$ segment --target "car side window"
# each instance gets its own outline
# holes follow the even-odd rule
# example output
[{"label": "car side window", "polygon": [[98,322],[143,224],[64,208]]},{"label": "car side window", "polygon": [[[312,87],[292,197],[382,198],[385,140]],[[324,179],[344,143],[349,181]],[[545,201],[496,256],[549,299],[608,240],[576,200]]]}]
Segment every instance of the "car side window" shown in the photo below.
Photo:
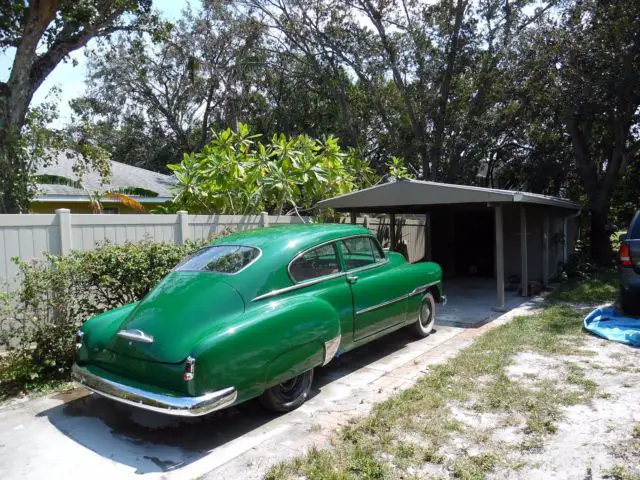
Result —
[{"label": "car side window", "polygon": [[321,246],[307,252],[293,261],[289,267],[289,271],[294,281],[301,282],[328,275],[339,272],[340,270],[335,243]]},{"label": "car side window", "polygon": [[349,270],[372,264],[380,260],[380,252],[375,253],[370,237],[363,236],[345,239],[340,242],[342,254],[345,262],[346,268]]},{"label": "car side window", "polygon": [[373,238],[370,238],[371,243],[374,256],[376,262],[380,261],[385,259],[384,253],[377,240]]}]

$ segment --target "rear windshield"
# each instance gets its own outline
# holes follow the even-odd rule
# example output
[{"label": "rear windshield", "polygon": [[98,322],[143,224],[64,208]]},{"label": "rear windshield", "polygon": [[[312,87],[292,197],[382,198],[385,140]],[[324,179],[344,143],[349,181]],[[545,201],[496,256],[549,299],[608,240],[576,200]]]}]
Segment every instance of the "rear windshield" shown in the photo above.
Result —
[{"label": "rear windshield", "polygon": [[231,245],[225,245],[221,246],[214,246],[205,248],[188,257],[175,267],[174,271],[188,271],[211,272],[230,274],[236,273],[244,268],[259,256],[260,252],[257,248],[245,246]]}]

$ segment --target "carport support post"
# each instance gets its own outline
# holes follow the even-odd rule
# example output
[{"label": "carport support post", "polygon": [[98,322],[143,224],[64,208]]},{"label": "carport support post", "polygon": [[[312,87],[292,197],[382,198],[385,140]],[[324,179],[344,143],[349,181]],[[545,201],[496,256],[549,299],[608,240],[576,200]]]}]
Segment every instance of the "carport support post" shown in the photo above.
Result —
[{"label": "carport support post", "polygon": [[396,251],[396,218],[395,214],[390,214],[390,250],[392,251]]},{"label": "carport support post", "polygon": [[549,233],[550,225],[549,214],[550,213],[546,212],[544,217],[543,224],[543,235],[542,239],[543,243],[542,248],[542,259],[543,263],[542,268],[542,281],[543,287],[547,287],[549,279]]},{"label": "carport support post", "polygon": [[521,282],[522,296],[527,297],[528,295],[528,262],[527,239],[527,226],[526,211],[524,206],[520,206],[520,219],[521,251]]},{"label": "carport support post", "polygon": [[503,212],[501,204],[494,207],[495,219],[495,231],[496,253],[496,273],[497,295],[497,303],[496,310],[500,311],[504,311],[505,305],[505,292],[504,269],[504,250],[503,227]]},{"label": "carport support post", "polygon": [[354,211],[350,211],[350,218],[351,224],[355,224],[357,223],[357,219],[356,212]]}]

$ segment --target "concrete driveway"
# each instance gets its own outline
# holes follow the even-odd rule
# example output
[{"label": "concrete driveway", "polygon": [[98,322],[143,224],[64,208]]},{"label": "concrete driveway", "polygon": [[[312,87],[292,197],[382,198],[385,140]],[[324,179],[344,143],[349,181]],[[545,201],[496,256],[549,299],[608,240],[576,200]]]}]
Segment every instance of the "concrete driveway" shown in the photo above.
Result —
[{"label": "concrete driveway", "polygon": [[190,478],[202,477],[215,479],[260,478],[274,463],[302,454],[312,447],[327,445],[335,427],[346,423],[354,416],[365,414],[373,405],[410,386],[434,364],[450,358],[484,331],[530,309],[533,304],[527,304],[479,328],[465,328],[438,324],[430,337],[417,341],[407,332],[399,331],[334,360],[326,367],[317,371],[312,397],[299,410],[280,416],[265,412],[257,402],[251,402],[204,417],[189,419],[174,418],[140,410],[109,401],[80,388],[64,393],[11,405],[0,409],[0,479],[28,478],[67,479],[89,476],[93,478]]}]

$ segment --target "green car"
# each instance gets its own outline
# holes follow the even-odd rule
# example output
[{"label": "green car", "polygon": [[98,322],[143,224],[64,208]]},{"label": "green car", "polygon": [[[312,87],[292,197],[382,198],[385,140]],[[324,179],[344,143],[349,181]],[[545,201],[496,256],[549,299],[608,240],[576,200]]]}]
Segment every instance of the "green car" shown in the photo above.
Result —
[{"label": "green car", "polygon": [[365,227],[338,224],[310,224],[259,229],[232,234],[215,241],[181,262],[143,300],[98,315],[86,321],[76,338],[77,356],[72,372],[73,378],[93,391],[114,400],[150,410],[181,416],[198,416],[258,397],[267,408],[280,412],[292,410],[305,401],[311,389],[314,369],[329,363],[334,357],[408,325],[420,338],[429,335],[434,325],[435,303],[447,300],[442,293],[442,269],[435,263],[409,264],[401,254],[382,250],[377,240]]}]

